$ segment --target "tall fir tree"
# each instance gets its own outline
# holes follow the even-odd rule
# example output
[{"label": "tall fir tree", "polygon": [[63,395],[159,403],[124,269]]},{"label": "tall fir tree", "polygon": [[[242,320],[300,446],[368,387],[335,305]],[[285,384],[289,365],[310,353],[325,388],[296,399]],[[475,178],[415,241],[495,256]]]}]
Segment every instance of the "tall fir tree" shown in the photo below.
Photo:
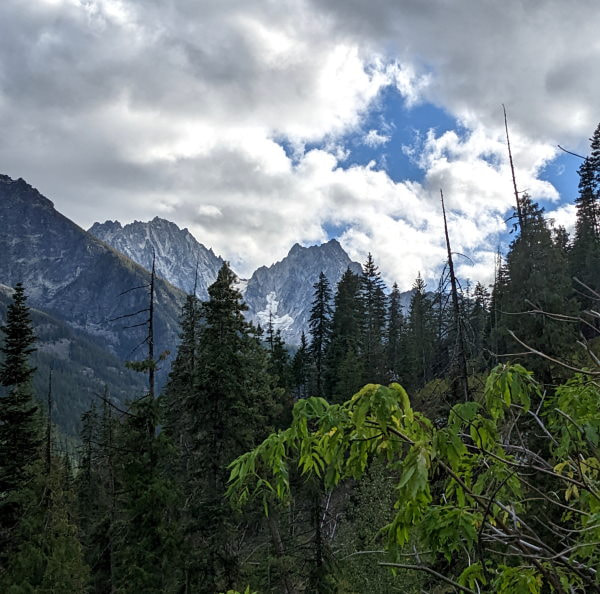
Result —
[{"label": "tall fir tree", "polygon": [[20,492],[34,476],[36,464],[41,458],[40,448],[42,441],[40,419],[38,408],[33,399],[32,378],[35,370],[29,363],[30,356],[35,350],[35,338],[23,284],[17,283],[12,296],[12,301],[7,308],[5,324],[0,327],[4,340],[0,350],[3,356],[3,360],[0,366],[0,384],[1,388],[0,407],[0,564],[5,560],[5,554],[15,542],[13,536],[23,516],[25,503]]},{"label": "tall fir tree", "polygon": [[600,122],[596,128],[590,141],[590,151],[589,160],[593,171],[594,179],[594,190],[597,196],[600,196]]},{"label": "tall fir tree", "polygon": [[80,435],[79,468],[75,481],[76,500],[80,538],[83,546],[87,563],[91,569],[89,588],[95,594],[109,594],[116,590],[116,567],[118,526],[117,493],[123,490],[118,481],[116,461],[123,452],[115,437],[118,421],[113,412],[106,389],[101,412],[98,412],[94,405],[82,415],[82,427]]},{"label": "tall fir tree", "polygon": [[[579,195],[575,202],[576,208],[576,218],[574,238],[569,254],[571,275],[575,278],[574,285],[575,293],[582,310],[594,309],[597,305],[597,298],[590,290],[600,293],[600,201],[598,174],[592,160],[588,157],[579,168]],[[589,327],[583,326],[582,331],[589,336]],[[583,283],[590,289],[586,288],[578,281]]]},{"label": "tall fir tree", "polygon": [[160,431],[159,404],[150,392],[132,403],[117,430],[115,444],[119,454],[116,464],[116,476],[121,489],[116,495],[116,517],[113,521],[113,591],[133,594],[139,592],[152,593],[175,592],[181,580],[178,570],[181,566],[178,557],[181,547],[181,541],[177,515],[172,512],[178,501],[177,485],[167,469],[170,462],[168,436]]},{"label": "tall fir tree", "polygon": [[361,348],[363,333],[363,302],[360,297],[361,279],[348,268],[339,281],[334,300],[334,311],[332,322],[331,338],[326,353],[325,391],[327,398],[334,402],[342,402],[353,394],[363,385],[364,370],[364,362],[362,357]]},{"label": "tall fir tree", "polygon": [[269,354],[269,372],[273,378],[276,386],[282,389],[286,394],[290,394],[293,380],[291,363],[289,354],[284,341],[281,335],[280,329],[277,329],[274,334],[272,342],[272,348]]},{"label": "tall fir tree", "polygon": [[386,338],[385,345],[385,357],[387,372],[386,383],[394,382],[405,383],[406,367],[407,362],[406,355],[406,336],[405,321],[402,309],[401,300],[401,295],[397,283],[394,283],[392,290],[389,297],[387,316]]},{"label": "tall fir tree", "polygon": [[363,318],[362,323],[362,355],[364,363],[364,370],[363,383],[381,383],[385,381],[384,339],[386,316],[386,305],[385,286],[380,273],[370,252],[363,267],[363,273],[361,279],[360,297],[362,301]]},{"label": "tall fir tree", "polygon": [[433,378],[433,367],[437,333],[432,301],[426,291],[426,284],[419,274],[413,286],[413,294],[410,304],[407,325],[407,336],[409,379],[409,388],[415,390],[422,387]]},{"label": "tall fir tree", "polygon": [[[524,347],[509,336],[511,331],[525,344],[554,358],[565,358],[572,350],[576,340],[576,330],[573,325],[552,319],[551,314],[570,315],[576,314],[576,305],[571,297],[572,291],[567,262],[563,252],[554,242],[551,232],[543,215],[543,210],[525,194],[521,199],[523,217],[526,224],[512,244],[507,255],[507,270],[508,282],[494,305],[501,312],[499,329],[506,343],[503,347],[505,353],[523,352]],[[565,376],[562,368],[542,358],[530,357],[524,363],[537,374],[538,379],[544,382],[552,382]]]},{"label": "tall fir tree", "polygon": [[322,271],[318,280],[313,286],[314,293],[309,320],[309,329],[311,337],[310,346],[310,350],[314,365],[314,383],[311,390],[314,396],[323,396],[323,385],[325,361],[325,355],[330,336],[332,311],[331,306],[331,291],[328,279]]},{"label": "tall fir tree", "polygon": [[192,437],[187,429],[189,425],[186,418],[187,400],[193,396],[197,374],[200,329],[202,320],[201,304],[195,294],[188,294],[182,309],[180,319],[180,340],[175,358],[173,362],[166,387],[160,397],[162,417],[166,434],[171,438],[174,446],[178,451],[177,462],[173,464],[172,471],[175,476],[185,473],[189,462],[192,446]]},{"label": "tall fir tree", "polygon": [[294,398],[305,398],[309,396],[310,360],[310,355],[308,342],[304,331],[302,331],[300,344],[292,360],[293,394]]},{"label": "tall fir tree", "polygon": [[68,592],[83,594],[88,591],[89,568],[85,562],[83,551],[79,538],[75,515],[76,506],[70,467],[63,458],[53,456],[49,467],[39,462],[26,488],[20,490],[20,494],[28,503],[23,517],[16,529],[16,545],[11,549],[6,569],[0,576],[0,590],[12,594]]},{"label": "tall fir tree", "polygon": [[489,326],[490,308],[490,295],[485,286],[478,282],[475,286],[472,296],[468,303],[468,311],[466,329],[466,340],[469,358],[469,366],[477,371],[482,371],[486,368],[489,358],[487,354],[487,334]]},{"label": "tall fir tree", "polygon": [[235,515],[223,499],[229,474],[227,467],[232,460],[256,444],[275,426],[283,408],[283,391],[275,387],[270,373],[268,353],[262,347],[253,327],[245,321],[243,314],[246,308],[240,293],[235,287],[236,276],[225,263],[220,270],[214,284],[209,287],[209,301],[203,303],[203,323],[200,334],[196,376],[193,393],[186,400],[185,420],[193,442],[188,475],[183,490],[185,504],[184,517],[187,559],[185,581],[188,591],[212,593],[234,587],[239,579],[238,537],[236,533],[242,520]]},{"label": "tall fir tree", "polygon": [[0,329],[4,335],[3,345],[0,349],[4,356],[0,371],[0,384],[2,388],[0,399],[0,545],[0,589],[11,594],[25,594],[31,592],[84,592],[87,585],[88,568],[85,564],[74,518],[75,508],[68,465],[53,455],[51,444],[51,425],[48,419],[46,455],[43,461],[41,446],[42,442],[41,420],[38,408],[34,403],[31,382],[35,369],[29,364],[29,357],[34,351],[35,338],[23,286],[19,283],[15,288],[12,300],[7,309],[6,322]]}]

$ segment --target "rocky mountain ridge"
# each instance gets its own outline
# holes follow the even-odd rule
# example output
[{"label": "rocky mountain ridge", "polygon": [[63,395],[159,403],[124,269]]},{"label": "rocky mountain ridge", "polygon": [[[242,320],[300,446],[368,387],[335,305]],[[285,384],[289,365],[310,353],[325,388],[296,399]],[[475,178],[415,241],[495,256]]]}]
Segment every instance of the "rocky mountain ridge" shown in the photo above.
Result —
[{"label": "rocky mountain ridge", "polygon": [[[352,261],[337,240],[333,239],[325,244],[307,247],[295,244],[284,259],[271,265],[258,268],[249,279],[240,279],[238,287],[243,294],[248,307],[247,319],[265,328],[271,316],[274,327],[280,330],[285,341],[293,346],[299,344],[302,331],[308,334],[308,321],[315,283],[321,271],[325,273],[334,292],[337,283],[348,267],[358,275],[362,270],[360,264]],[[94,224],[88,232],[147,269],[151,268],[152,254],[156,254],[156,269],[158,274],[183,291],[192,292],[196,281],[196,294],[202,301],[208,298],[207,288],[215,279],[224,260],[195,239],[187,229],[180,229],[176,224],[157,217],[147,223],[138,221],[124,225],[115,220]]]},{"label": "rocky mountain ridge", "polygon": [[[140,358],[140,349],[136,349],[144,339],[144,327],[126,328],[143,321],[143,313],[129,318],[118,318],[147,308],[148,295],[149,271],[85,231],[55,209],[53,203],[22,179],[14,180],[5,175],[0,175],[0,273],[0,283],[11,286],[21,281],[25,286],[32,306],[40,309],[66,322],[73,328],[84,332],[102,341],[107,349],[122,360]],[[179,312],[185,294],[161,278],[156,282],[155,309],[156,348],[174,350],[177,344]]]},{"label": "rocky mountain ridge", "polygon": [[290,344],[299,344],[302,331],[308,335],[308,323],[314,292],[313,285],[317,282],[321,271],[327,277],[333,294],[341,277],[348,268],[357,275],[363,272],[360,264],[351,260],[338,241],[334,239],[322,245],[306,247],[295,244],[285,258],[268,267],[264,266],[257,269],[248,281],[244,296],[249,308],[247,317],[264,328],[268,324],[270,316],[275,329],[280,329],[284,340]]},{"label": "rocky mountain ridge", "polygon": [[150,271],[154,253],[156,257],[156,271],[158,275],[187,293],[192,293],[196,286],[196,295],[202,300],[206,300],[208,296],[207,288],[215,281],[217,274],[223,263],[223,259],[195,239],[187,229],[180,229],[176,224],[162,218],[156,217],[148,222],[135,221],[124,226],[117,221],[107,221],[103,223],[94,223],[88,232]]}]

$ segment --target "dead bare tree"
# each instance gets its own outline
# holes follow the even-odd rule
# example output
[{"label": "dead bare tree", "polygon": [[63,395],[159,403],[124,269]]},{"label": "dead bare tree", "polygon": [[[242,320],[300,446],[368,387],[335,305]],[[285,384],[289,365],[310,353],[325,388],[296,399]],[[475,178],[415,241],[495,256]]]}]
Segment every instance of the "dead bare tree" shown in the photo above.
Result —
[{"label": "dead bare tree", "polygon": [[506,109],[503,103],[502,105],[504,116],[504,120],[507,144],[513,187],[516,206],[520,230],[524,230],[524,218],[521,205],[519,194],[517,187],[514,167],[511,148],[508,127]]},{"label": "dead bare tree", "polygon": [[462,319],[460,311],[460,304],[458,295],[457,280],[455,275],[452,251],[450,243],[443,192],[440,188],[440,194],[444,225],[444,229],[447,252],[449,272],[450,277],[454,324],[456,331],[455,356],[453,358],[458,368],[458,385],[461,396],[466,401],[469,396],[467,362]]}]

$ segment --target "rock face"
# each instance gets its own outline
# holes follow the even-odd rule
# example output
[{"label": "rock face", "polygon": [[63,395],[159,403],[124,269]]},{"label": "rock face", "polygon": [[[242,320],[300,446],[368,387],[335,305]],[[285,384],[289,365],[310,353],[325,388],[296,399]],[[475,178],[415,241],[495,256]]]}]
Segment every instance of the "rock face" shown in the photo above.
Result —
[{"label": "rock face", "polygon": [[258,323],[264,328],[268,322],[270,312],[275,329],[281,329],[282,336],[287,343],[294,345],[299,344],[302,331],[308,334],[308,321],[314,293],[314,285],[322,271],[327,278],[333,294],[342,275],[349,268],[356,274],[363,273],[360,264],[352,261],[336,239],[319,246],[303,247],[296,243],[284,259],[268,267],[261,267],[254,272],[247,284],[244,296],[249,308],[248,316],[253,322]]},{"label": "rock face", "polygon": [[[353,262],[335,239],[321,246],[303,247],[297,244],[293,246],[287,257],[269,267],[262,267],[255,271],[249,280],[241,279],[238,285],[249,308],[247,318],[265,328],[271,311],[275,328],[280,329],[285,342],[293,345],[299,344],[302,331],[308,332],[308,321],[313,295],[313,286],[322,270],[327,277],[334,293],[339,280],[348,267],[357,274],[362,273],[360,264]],[[208,298],[207,288],[213,283],[224,261],[197,241],[186,229],[182,230],[174,223],[158,218],[148,222],[136,222],[122,226],[119,222],[108,221],[102,224],[96,223],[89,229],[90,233],[146,268],[151,267],[153,249],[156,254],[156,269],[158,274],[185,292],[191,292],[194,285],[195,267],[198,262],[197,295],[202,301]]]},{"label": "rock face", "polygon": [[103,223],[95,223],[88,232],[147,269],[151,269],[153,251],[156,255],[156,272],[160,276],[187,293],[192,293],[196,283],[196,295],[202,300],[208,300],[207,288],[216,280],[218,271],[223,264],[223,260],[197,241],[186,229],[180,229],[176,224],[156,216],[152,221],[146,222],[137,221],[123,226],[117,221],[107,221]]},{"label": "rock face", "polygon": [[[70,326],[102,340],[105,346],[121,360],[145,357],[141,349],[135,349],[145,338],[144,327],[124,328],[142,322],[145,314],[114,320],[120,316],[136,312],[148,306],[148,290],[129,290],[149,283],[149,272],[88,233],[57,211],[51,202],[23,180],[0,175],[0,283],[10,286],[23,281],[31,305],[67,322]],[[184,296],[180,291],[162,279],[157,279],[155,302],[155,342],[157,352],[167,349],[174,353],[177,342],[179,313]]]}]

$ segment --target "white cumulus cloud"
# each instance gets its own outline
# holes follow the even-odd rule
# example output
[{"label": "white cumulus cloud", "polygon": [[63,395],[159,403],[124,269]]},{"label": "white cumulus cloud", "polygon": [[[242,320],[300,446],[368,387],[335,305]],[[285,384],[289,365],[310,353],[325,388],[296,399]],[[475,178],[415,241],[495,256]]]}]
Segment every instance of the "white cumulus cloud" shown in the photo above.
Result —
[{"label": "white cumulus cloud", "polygon": [[[409,288],[418,271],[433,283],[445,256],[439,202],[440,187],[445,192],[454,249],[471,255],[459,264],[461,275],[489,281],[497,245],[512,207],[512,189],[504,139],[501,103],[508,105],[518,188],[551,205],[550,217],[569,227],[574,209],[558,204],[558,192],[539,175],[555,155],[558,142],[582,152],[599,118],[600,78],[594,76],[600,55],[596,29],[600,8],[594,0],[582,0],[576,8],[558,0],[541,3],[508,2],[449,3],[436,0],[354,2],[345,0],[215,1],[203,0],[46,0],[38,2],[4,0],[0,4],[0,160],[4,174],[24,177],[55,201],[57,207],[84,227],[104,219],[149,219],[158,214],[190,229],[199,240],[232,261],[242,275],[284,256],[292,244],[326,241],[329,226],[345,229],[340,240],[354,258],[362,261],[371,250],[388,281]],[[459,122],[456,130],[438,132],[419,121],[422,134],[405,150],[422,170],[422,179],[394,181],[382,167],[395,156],[387,153],[366,166],[351,165],[352,147],[343,143],[352,134],[371,148],[387,152],[396,129],[410,127],[412,110],[430,102]],[[366,124],[369,112],[380,104],[384,90],[402,96],[405,121],[386,126]]]}]

